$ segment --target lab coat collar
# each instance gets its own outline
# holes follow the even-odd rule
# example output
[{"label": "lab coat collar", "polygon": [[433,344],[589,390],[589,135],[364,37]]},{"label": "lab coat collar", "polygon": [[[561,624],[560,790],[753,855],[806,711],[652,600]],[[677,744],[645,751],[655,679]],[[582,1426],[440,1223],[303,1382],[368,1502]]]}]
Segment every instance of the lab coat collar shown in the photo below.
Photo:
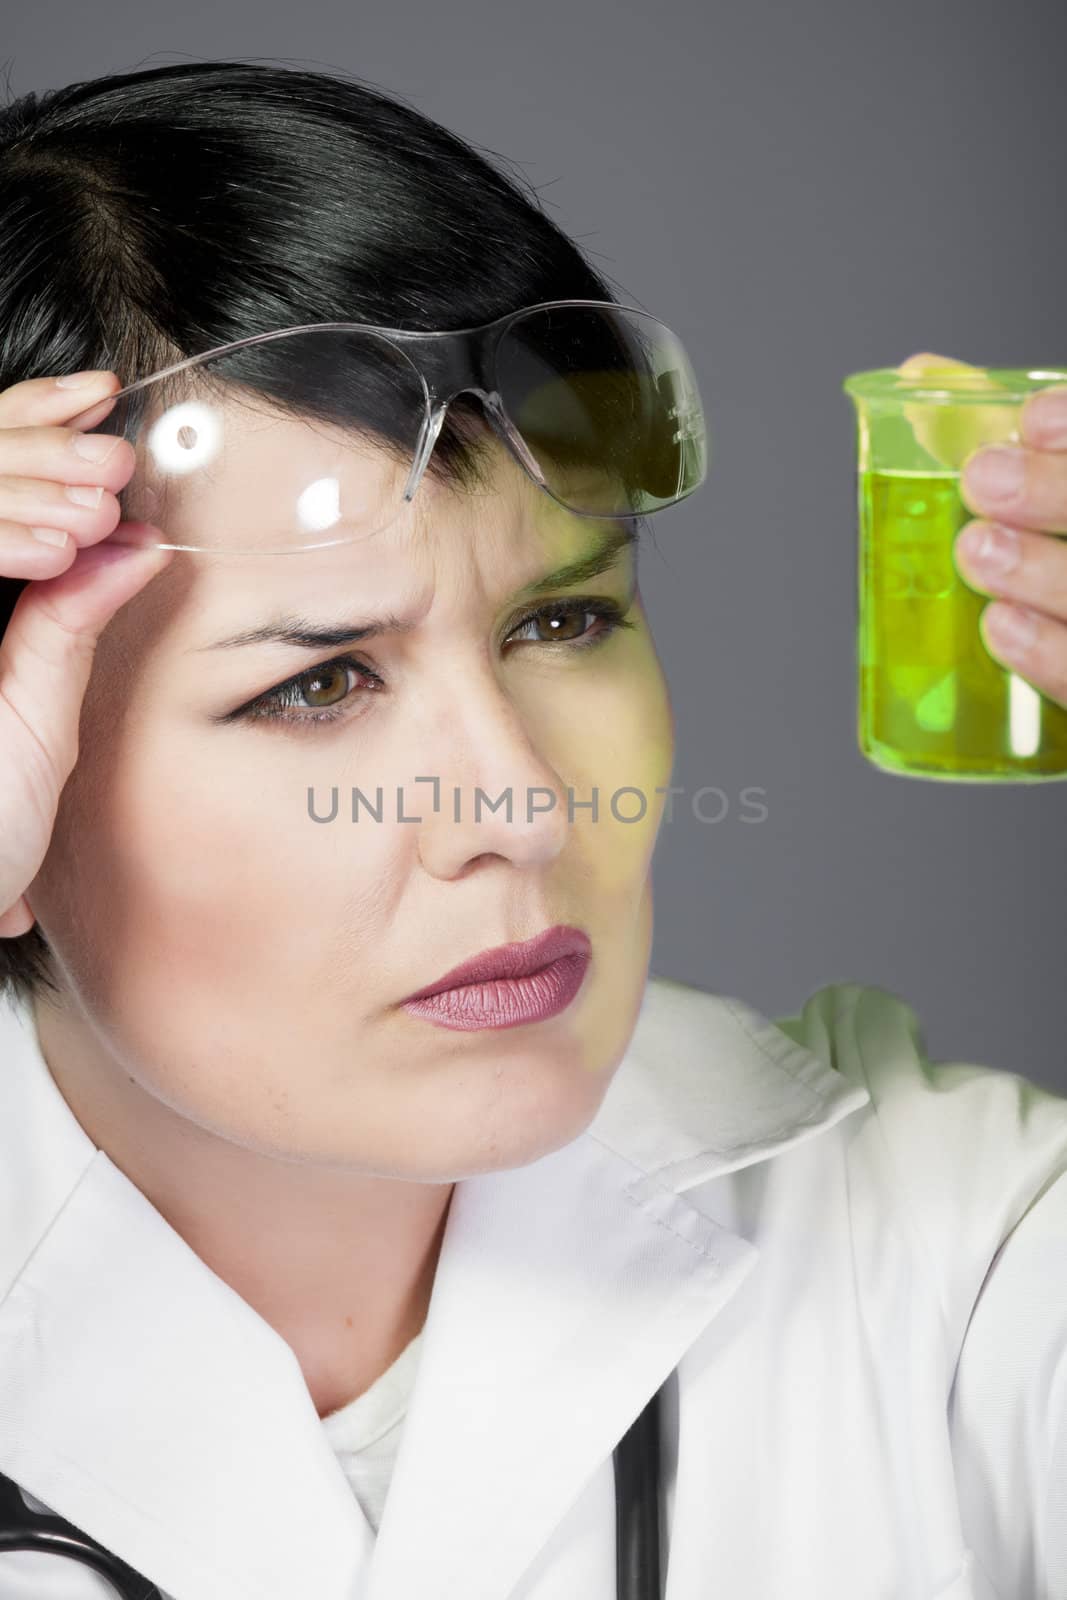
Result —
[{"label": "lab coat collar", "polygon": [[744,1002],[651,975],[629,1047],[589,1128],[563,1148],[527,1165],[457,1183],[444,1232],[414,1387],[377,1542],[331,1451],[295,1355],[279,1334],[208,1267],[79,1126],[42,1060],[30,1009],[0,1003],[0,1469],[172,1594],[231,1600],[446,1600],[497,1600],[512,1590],[597,1467],[756,1263],[758,1246],[715,1220],[708,1182],[823,1133],[871,1097]]}]

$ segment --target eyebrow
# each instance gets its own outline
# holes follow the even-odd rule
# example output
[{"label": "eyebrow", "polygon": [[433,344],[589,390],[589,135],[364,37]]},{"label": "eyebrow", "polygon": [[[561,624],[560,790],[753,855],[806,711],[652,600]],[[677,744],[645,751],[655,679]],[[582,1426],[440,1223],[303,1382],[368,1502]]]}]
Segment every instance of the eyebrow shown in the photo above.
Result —
[{"label": "eyebrow", "polygon": [[[390,613],[376,618],[345,621],[323,626],[303,617],[286,615],[197,648],[196,652],[236,648],[267,643],[280,643],[303,649],[333,648],[390,633],[409,633],[416,624]],[[556,589],[587,582],[615,566],[621,553],[638,545],[638,534],[636,524],[624,523],[612,529],[582,556],[544,575],[519,589],[511,599],[520,603],[537,598]]]}]

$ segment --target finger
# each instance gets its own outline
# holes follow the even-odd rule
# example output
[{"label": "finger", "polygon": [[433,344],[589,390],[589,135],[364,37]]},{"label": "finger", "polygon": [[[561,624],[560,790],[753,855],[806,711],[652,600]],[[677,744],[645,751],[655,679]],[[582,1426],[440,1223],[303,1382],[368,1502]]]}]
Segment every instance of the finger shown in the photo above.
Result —
[{"label": "finger", "polygon": [[67,570],[77,556],[79,545],[68,531],[51,527],[41,528],[6,521],[0,523],[0,578],[44,580]]},{"label": "finger", "polygon": [[993,405],[988,397],[1006,391],[983,368],[959,360],[930,352],[921,352],[910,357],[896,369],[901,376],[929,388],[937,388],[938,377],[948,380],[942,387],[957,398],[942,397],[935,402],[915,400],[902,402],[902,411],[919,444],[935,461],[956,471],[969,454],[984,444],[1017,439],[1021,404]]},{"label": "finger", "polygon": [[80,531],[76,534],[50,527],[31,527],[20,524],[0,522],[0,578],[43,580],[68,572],[81,551],[106,540],[115,544],[145,544],[164,541],[165,534],[155,525],[137,521],[116,522],[113,513],[107,527]]},{"label": "finger", "polygon": [[117,375],[110,370],[92,371],[85,383],[75,387],[61,386],[56,376],[38,377],[17,382],[0,391],[0,428],[48,424],[64,422],[84,430],[99,425],[115,404],[111,397],[122,385]]},{"label": "finger", "polygon": [[983,447],[970,455],[963,464],[960,481],[960,493],[966,505],[977,514],[1016,526],[1046,533],[1067,533],[1067,450],[1059,454],[1020,445],[996,445]]},{"label": "finger", "polygon": [[[65,571],[73,561],[77,547],[98,541],[114,530],[121,514],[117,496],[135,468],[136,455],[128,441],[109,435],[83,436],[78,425],[97,425],[114,406],[111,396],[85,410],[87,401],[121,386],[114,372],[88,373],[89,382],[76,388],[63,388],[51,377],[26,380],[0,391],[0,575],[36,579]],[[104,460],[91,458],[105,449],[109,452]]]},{"label": "finger", "polygon": [[56,575],[69,567],[80,549],[102,541],[117,528],[121,515],[120,502],[115,494],[101,490],[98,502],[90,506],[80,506],[60,501],[61,486],[41,484],[42,493],[27,489],[9,492],[8,486],[0,481],[0,576],[42,578]]},{"label": "finger", "polygon": [[974,520],[966,524],[957,534],[953,548],[953,557],[960,575],[969,586],[981,592],[1042,610],[1049,615],[1067,621],[1067,542],[1057,537],[985,520]]},{"label": "finger", "polygon": [[65,528],[77,537],[100,537],[115,526],[120,514],[117,495],[129,480],[136,466],[136,452],[130,442],[116,435],[80,433],[67,427],[33,426],[0,428],[0,520]]},{"label": "finger", "polygon": [[1020,424],[1020,436],[1023,444],[1036,449],[1067,451],[1067,384],[1048,387],[1029,396],[1022,409]]},{"label": "finger", "polygon": [[5,912],[0,915],[0,938],[11,938],[20,936],[31,929],[36,919],[24,894]]},{"label": "finger", "polygon": [[18,596],[0,646],[0,700],[12,710],[30,734],[57,782],[57,794],[75,762],[80,711],[99,635],[112,615],[168,563],[172,553],[152,545],[127,545],[109,541],[81,552],[72,569],[57,576],[28,585]]},{"label": "finger", "polygon": [[41,489],[40,480],[87,487],[103,486],[114,491],[126,482],[137,459],[133,445],[118,435],[103,433],[86,434],[69,425],[35,424],[0,427],[0,481],[10,481],[27,489]]},{"label": "finger", "polygon": [[980,370],[964,362],[950,357],[930,352],[921,352],[912,355],[899,365],[897,371],[904,377],[918,377],[941,371],[975,371]]},{"label": "finger", "polygon": [[1060,705],[1067,707],[1067,625],[1030,608],[1019,608],[996,602],[983,610],[979,625],[983,642],[990,653],[1011,671],[1015,672]]}]

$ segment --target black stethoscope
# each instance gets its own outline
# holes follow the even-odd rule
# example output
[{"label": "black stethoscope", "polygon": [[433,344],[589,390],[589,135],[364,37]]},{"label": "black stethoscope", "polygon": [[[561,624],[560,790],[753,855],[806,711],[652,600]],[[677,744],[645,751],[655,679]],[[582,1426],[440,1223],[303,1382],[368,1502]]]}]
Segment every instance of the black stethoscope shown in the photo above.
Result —
[{"label": "black stethoscope", "polygon": [[[659,1510],[660,1470],[659,1412],[660,1391],[656,1392],[613,1451],[615,1480],[617,1600],[660,1600],[661,1584]],[[35,1511],[27,1505],[17,1484],[0,1472],[0,1553],[31,1550],[75,1560],[93,1569],[112,1584],[119,1600],[163,1600],[160,1589],[107,1549],[56,1514]]]}]

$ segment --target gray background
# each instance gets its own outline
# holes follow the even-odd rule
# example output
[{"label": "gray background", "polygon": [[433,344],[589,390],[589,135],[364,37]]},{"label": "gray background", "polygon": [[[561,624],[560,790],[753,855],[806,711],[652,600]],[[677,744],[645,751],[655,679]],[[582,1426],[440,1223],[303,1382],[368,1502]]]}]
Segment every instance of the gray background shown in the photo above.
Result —
[{"label": "gray background", "polygon": [[[802,4],[714,0],[539,0],[537,6],[497,0],[314,0],[271,8],[256,0],[160,9],[114,0],[38,4],[10,9],[0,47],[13,92],[182,59],[254,58],[344,70],[398,95],[529,175],[554,215],[630,302],[656,313],[680,333],[694,360],[711,423],[712,471],[703,492],[654,519],[641,582],[677,708],[679,806],[657,844],[654,970],[746,999],[771,1016],[795,1010],[819,984],[846,979],[883,985],[914,1004],[933,1054],[1010,1068],[1064,1093],[1067,783],[1001,787],[913,781],[864,763],[855,741],[855,507],[853,418],[842,377],[928,349],[983,365],[1066,366],[1067,148],[1062,71],[1067,30],[1062,4],[980,5],[958,0],[809,0]],[[688,798],[705,783],[722,791],[720,822],[695,822]],[[766,820],[747,823],[746,787],[762,789]]]}]

